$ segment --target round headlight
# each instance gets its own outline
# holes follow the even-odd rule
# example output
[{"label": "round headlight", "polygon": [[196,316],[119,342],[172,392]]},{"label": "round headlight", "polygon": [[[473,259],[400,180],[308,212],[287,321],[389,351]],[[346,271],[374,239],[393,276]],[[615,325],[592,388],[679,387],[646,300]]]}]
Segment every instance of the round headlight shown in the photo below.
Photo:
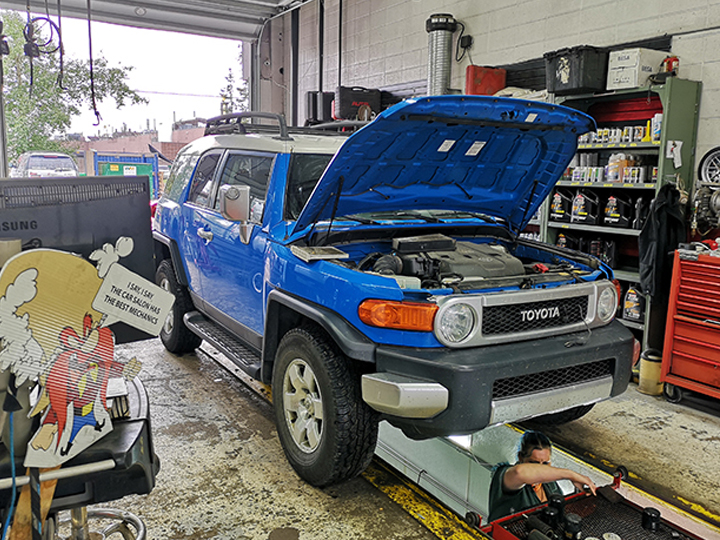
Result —
[{"label": "round headlight", "polygon": [[600,295],[597,306],[597,312],[600,319],[606,322],[610,321],[616,313],[617,305],[617,293],[614,287],[608,287],[603,290]]},{"label": "round headlight", "polygon": [[467,338],[474,328],[476,319],[475,312],[469,305],[461,303],[457,303],[444,310],[438,323],[438,329],[444,340],[450,343],[458,343]]}]

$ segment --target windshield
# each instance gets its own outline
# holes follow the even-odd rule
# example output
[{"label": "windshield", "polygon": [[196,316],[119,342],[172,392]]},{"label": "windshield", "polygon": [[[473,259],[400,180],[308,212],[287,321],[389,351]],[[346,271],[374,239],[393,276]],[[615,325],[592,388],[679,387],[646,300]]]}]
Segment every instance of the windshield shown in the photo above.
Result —
[{"label": "windshield", "polygon": [[289,168],[284,219],[291,220],[296,220],[312,192],[333,156],[332,154],[293,154]]},{"label": "windshield", "polygon": [[35,156],[31,156],[28,160],[27,169],[48,169],[52,170],[65,169],[75,170],[76,168],[74,161],[68,156],[42,156],[39,155]]}]

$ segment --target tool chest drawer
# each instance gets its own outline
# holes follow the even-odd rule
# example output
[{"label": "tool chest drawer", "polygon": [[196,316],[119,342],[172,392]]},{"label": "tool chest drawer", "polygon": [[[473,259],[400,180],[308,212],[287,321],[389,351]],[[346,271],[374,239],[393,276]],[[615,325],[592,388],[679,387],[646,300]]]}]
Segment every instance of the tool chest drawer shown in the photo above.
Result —
[{"label": "tool chest drawer", "polygon": [[715,397],[720,397],[720,258],[679,249],[675,254],[662,365],[661,378],[663,382],[690,389]]}]

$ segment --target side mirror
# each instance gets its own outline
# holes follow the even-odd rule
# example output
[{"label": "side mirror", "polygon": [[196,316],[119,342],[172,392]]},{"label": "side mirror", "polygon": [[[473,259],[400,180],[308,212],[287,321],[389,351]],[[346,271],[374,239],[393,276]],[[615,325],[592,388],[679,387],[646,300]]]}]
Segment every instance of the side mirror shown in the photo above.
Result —
[{"label": "side mirror", "polygon": [[224,218],[233,221],[244,223],[248,221],[250,217],[250,186],[228,185],[223,185],[220,189],[220,212]]}]

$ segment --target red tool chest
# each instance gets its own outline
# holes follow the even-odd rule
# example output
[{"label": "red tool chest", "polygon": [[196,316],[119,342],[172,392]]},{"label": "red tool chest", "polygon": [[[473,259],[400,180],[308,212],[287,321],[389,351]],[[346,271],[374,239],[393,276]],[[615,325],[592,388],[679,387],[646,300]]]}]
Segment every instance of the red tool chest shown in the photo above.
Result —
[{"label": "red tool chest", "polygon": [[[678,387],[687,389],[716,398],[720,398],[720,257],[687,250],[676,250],[675,255],[661,371],[661,381]],[[666,388],[665,396],[673,401]]]}]

